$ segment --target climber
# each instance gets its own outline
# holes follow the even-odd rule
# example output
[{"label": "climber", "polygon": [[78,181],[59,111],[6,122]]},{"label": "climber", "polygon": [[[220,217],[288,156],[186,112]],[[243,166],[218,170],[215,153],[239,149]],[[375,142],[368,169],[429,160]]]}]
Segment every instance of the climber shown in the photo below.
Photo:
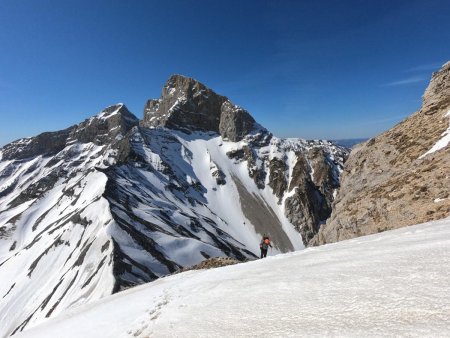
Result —
[{"label": "climber", "polygon": [[271,249],[272,247],[269,237],[264,234],[264,235],[260,243],[261,257],[259,258],[263,258],[267,256],[267,252],[270,245]]}]

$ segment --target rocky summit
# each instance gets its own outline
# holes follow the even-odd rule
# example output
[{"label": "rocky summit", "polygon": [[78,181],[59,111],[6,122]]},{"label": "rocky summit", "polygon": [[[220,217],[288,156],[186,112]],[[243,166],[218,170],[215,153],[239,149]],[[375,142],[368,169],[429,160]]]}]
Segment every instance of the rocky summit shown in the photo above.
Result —
[{"label": "rocky summit", "polygon": [[450,212],[450,153],[448,145],[450,141],[450,61],[434,74],[423,97],[422,108],[393,128],[353,149],[345,166],[340,189],[336,199],[331,217],[314,238],[311,243],[316,245],[333,242],[446,217]]},{"label": "rocky summit", "polygon": [[241,140],[254,129],[259,127],[251,115],[245,110],[231,103],[226,97],[219,95],[199,82],[191,78],[178,75],[173,75],[163,87],[161,98],[148,100],[144,110],[144,116],[141,126],[146,127],[154,127],[161,126],[186,132],[199,131],[211,131],[219,133],[223,138],[235,142]]},{"label": "rocky summit", "polygon": [[268,234],[272,237],[273,254],[296,250],[307,244],[330,215],[333,200],[339,186],[341,170],[348,154],[346,149],[327,141],[308,141],[300,139],[279,139],[255,122],[249,113],[195,80],[175,74],[167,81],[159,100],[149,100],[145,106],[143,119],[139,120],[122,104],[113,105],[81,123],[61,131],[47,133],[13,142],[0,149],[0,330],[0,336],[7,336],[33,326],[69,308],[73,308],[130,287],[141,284],[198,264],[208,258],[225,257],[240,261],[258,258],[261,235]]}]

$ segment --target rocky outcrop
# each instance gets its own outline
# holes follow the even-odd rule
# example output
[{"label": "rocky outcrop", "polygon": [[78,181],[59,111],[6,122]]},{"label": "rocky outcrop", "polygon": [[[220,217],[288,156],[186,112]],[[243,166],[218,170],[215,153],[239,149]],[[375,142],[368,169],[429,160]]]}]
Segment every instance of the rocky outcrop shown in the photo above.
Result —
[{"label": "rocky outcrop", "polygon": [[289,191],[294,191],[294,193],[286,199],[285,204],[286,215],[289,220],[302,235],[305,246],[310,241],[319,230],[321,226],[331,214],[331,205],[334,198],[333,193],[339,186],[338,176],[333,176],[334,163],[330,162],[326,154],[322,148],[312,148],[306,153],[299,153],[296,164],[293,169],[293,176],[289,186]]},{"label": "rocky outcrop", "polygon": [[92,142],[98,145],[104,145],[112,143],[119,140],[135,126],[139,125],[139,120],[130,112],[124,104],[117,104],[106,108],[102,112],[91,118],[86,120],[77,126],[69,135],[68,142],[77,142],[85,143]]},{"label": "rocky outcrop", "polygon": [[340,189],[330,218],[311,242],[315,245],[333,242],[446,217],[450,214],[450,153],[445,137],[449,133],[450,104],[450,63],[446,63],[440,71],[433,74],[431,81],[425,92],[421,109],[388,131],[354,148],[345,166]]},{"label": "rocky outcrop", "polygon": [[279,198],[280,203],[282,198],[287,188],[287,183],[286,173],[287,167],[284,161],[276,157],[269,161],[269,172],[270,172],[268,185],[272,188],[275,195]]},{"label": "rocky outcrop", "polygon": [[163,88],[160,100],[149,100],[144,109],[144,118],[141,125],[145,127],[150,127],[163,126],[168,128],[182,130],[187,132],[192,131],[219,131],[218,127],[220,122],[221,106],[228,99],[217,94],[199,82],[191,78],[178,75],[172,75]]},{"label": "rocky outcrop", "polygon": [[185,268],[176,272],[177,273],[194,270],[198,270],[211,269],[221,267],[238,264],[242,262],[229,257],[215,257],[213,258],[209,258],[194,266]]},{"label": "rocky outcrop", "polygon": [[432,115],[441,111],[450,105],[450,60],[442,68],[439,72],[434,73],[431,81],[424,94],[422,107],[420,111],[426,115]]},{"label": "rocky outcrop", "polygon": [[11,159],[20,160],[36,157],[40,155],[45,156],[50,156],[55,154],[62,150],[66,145],[67,139],[76,126],[73,126],[63,130],[55,132],[45,132],[34,137],[21,139],[6,145],[2,149],[3,156],[2,157],[3,160],[13,160]]},{"label": "rocky outcrop", "polygon": [[232,104],[226,97],[219,95],[201,83],[191,78],[178,75],[172,75],[163,88],[161,98],[148,100],[144,108],[144,117],[140,124],[143,127],[151,128],[162,126],[167,128],[180,130],[188,133],[192,131],[214,132],[231,141],[235,142],[240,140],[255,128],[255,122],[248,112],[241,108]]},{"label": "rocky outcrop", "polygon": [[222,137],[229,140],[234,142],[238,141],[242,139],[254,129],[255,121],[251,115],[245,110],[239,107],[234,105],[230,101],[226,101],[222,104],[221,111],[221,116],[219,126],[219,132]]}]

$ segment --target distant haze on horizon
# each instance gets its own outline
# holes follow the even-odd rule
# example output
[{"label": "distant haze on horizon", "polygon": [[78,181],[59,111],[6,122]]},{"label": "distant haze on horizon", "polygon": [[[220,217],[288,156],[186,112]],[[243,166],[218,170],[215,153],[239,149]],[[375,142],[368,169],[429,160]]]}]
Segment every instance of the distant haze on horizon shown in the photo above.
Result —
[{"label": "distant haze on horizon", "polygon": [[16,139],[66,128],[100,112],[106,106],[122,102],[140,119],[146,99],[159,97],[163,85],[172,74],[181,74],[194,78],[248,110],[258,122],[279,137],[299,137],[309,139],[336,139],[369,138],[388,129],[420,108],[422,95],[433,73],[450,59],[450,21],[450,2],[441,0],[417,1],[298,1],[161,1],[69,0],[62,2],[54,0],[3,0],[0,4],[0,119],[0,147]]}]

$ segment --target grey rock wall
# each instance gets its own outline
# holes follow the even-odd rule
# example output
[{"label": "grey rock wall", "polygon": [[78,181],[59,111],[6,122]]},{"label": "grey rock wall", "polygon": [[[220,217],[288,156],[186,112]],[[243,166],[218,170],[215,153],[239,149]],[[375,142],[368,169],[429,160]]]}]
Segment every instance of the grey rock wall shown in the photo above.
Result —
[{"label": "grey rock wall", "polygon": [[193,131],[214,132],[231,141],[235,142],[240,140],[254,129],[255,122],[248,112],[241,108],[231,103],[226,97],[216,94],[215,92],[196,80],[179,75],[172,75],[163,88],[160,99],[152,99],[148,100],[144,108],[144,117],[140,124],[142,127],[152,128],[160,126],[183,131],[187,133]]}]

